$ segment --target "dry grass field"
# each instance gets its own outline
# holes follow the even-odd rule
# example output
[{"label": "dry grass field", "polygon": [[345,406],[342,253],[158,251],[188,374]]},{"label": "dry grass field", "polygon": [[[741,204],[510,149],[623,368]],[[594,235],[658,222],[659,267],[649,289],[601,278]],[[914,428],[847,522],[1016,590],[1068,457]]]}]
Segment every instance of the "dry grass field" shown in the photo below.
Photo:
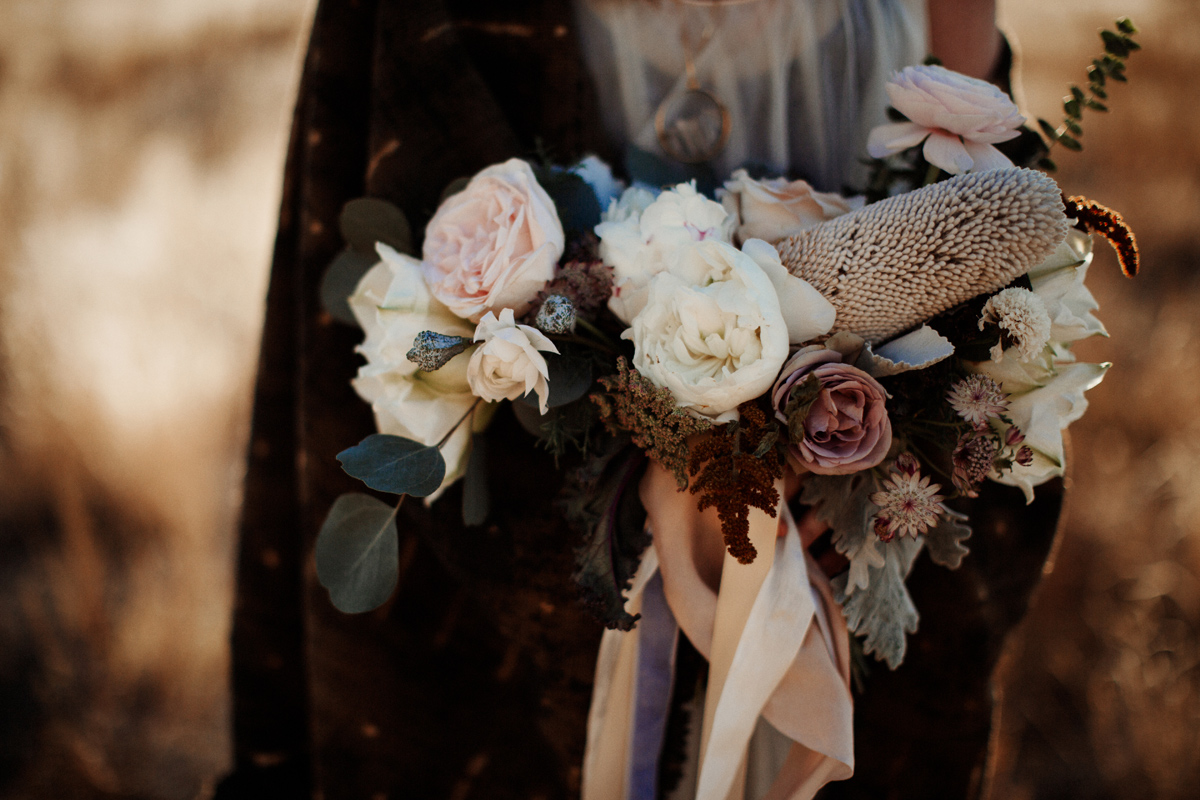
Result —
[{"label": "dry grass field", "polygon": [[[251,385],[289,116],[312,0],[4,0],[0,40],[0,797],[206,797],[229,760],[227,675],[234,539]],[[1144,50],[1130,60],[1130,85],[1113,90],[1110,115],[1087,115],[1083,153],[1058,156],[1062,186],[1121,210],[1141,238],[1145,273],[1128,282],[1103,244],[1090,277],[1112,338],[1084,343],[1082,356],[1116,363],[1073,432],[1074,460],[1066,529],[1052,566],[1002,669],[999,762],[990,787],[995,798],[1188,798],[1200,783],[1200,210],[1200,0],[1001,0],[1001,12],[1023,55],[1024,106],[1053,120],[1067,81],[1083,82],[1083,68],[1100,47],[1095,31],[1125,13],[1139,22]]]}]

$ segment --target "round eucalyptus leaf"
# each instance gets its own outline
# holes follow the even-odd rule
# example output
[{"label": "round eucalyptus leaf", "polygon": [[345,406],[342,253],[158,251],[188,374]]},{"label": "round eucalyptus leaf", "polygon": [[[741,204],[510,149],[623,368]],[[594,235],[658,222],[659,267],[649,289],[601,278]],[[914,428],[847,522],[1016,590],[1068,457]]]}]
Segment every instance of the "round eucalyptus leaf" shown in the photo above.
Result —
[{"label": "round eucalyptus leaf", "polygon": [[352,312],[348,300],[355,290],[360,280],[375,263],[377,259],[352,249],[345,249],[328,266],[322,279],[320,289],[320,299],[324,308],[338,321],[350,325],[358,325]]},{"label": "round eucalyptus leaf", "polygon": [[343,613],[362,613],[379,607],[392,595],[398,579],[398,534],[393,508],[375,498],[363,494],[349,493],[339,497],[332,506],[318,534],[315,551],[316,569],[320,584],[328,590],[332,604]]},{"label": "round eucalyptus leaf", "polygon": [[[547,380],[549,391],[548,408],[554,408],[565,405],[579,399],[588,392],[592,384],[592,364],[590,360],[579,356],[545,353],[548,370]],[[540,407],[536,393],[531,393],[519,398],[519,402],[536,408]]]},{"label": "round eucalyptus leaf", "polygon": [[411,228],[403,211],[394,205],[378,198],[360,198],[350,201],[345,205],[339,219],[341,233],[349,245],[356,250],[374,256],[376,242],[382,242],[402,253],[413,255],[413,241]]},{"label": "round eucalyptus leaf", "polygon": [[362,481],[370,488],[385,492],[422,497],[428,496],[439,488],[445,475],[445,462],[437,447],[427,446],[415,441],[388,434],[372,434],[358,444],[339,453],[337,457],[346,473]]}]

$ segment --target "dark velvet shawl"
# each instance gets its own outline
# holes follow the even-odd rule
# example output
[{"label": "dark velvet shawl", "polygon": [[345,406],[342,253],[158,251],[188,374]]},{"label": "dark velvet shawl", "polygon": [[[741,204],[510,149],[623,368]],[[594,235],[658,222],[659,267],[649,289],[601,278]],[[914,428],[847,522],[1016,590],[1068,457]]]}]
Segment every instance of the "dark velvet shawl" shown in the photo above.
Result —
[{"label": "dark velvet shawl", "polygon": [[[317,10],[291,137],[259,369],[243,513],[233,645],[235,772],[220,786],[221,797],[428,798],[563,798],[577,795],[594,661],[601,629],[576,603],[571,578],[573,538],[552,507],[561,471],[502,410],[490,431],[489,462],[492,514],[486,527],[463,528],[457,486],[431,508],[410,500],[401,508],[401,578],[394,598],[379,611],[352,617],[335,611],[316,579],[311,554],[316,532],[337,495],[363,488],[340,471],[334,455],[374,431],[370,411],[349,386],[361,360],[352,353],[362,332],[336,323],[319,307],[318,285],[325,266],[342,246],[336,220],[345,201],[368,194],[400,205],[418,229],[429,219],[447,183],[513,156],[532,156],[540,143],[560,163],[591,151],[616,163],[602,136],[587,76],[581,66],[569,3],[558,0],[324,0]],[[976,797],[984,785],[993,707],[989,681],[1007,631],[1022,617],[1052,542],[1061,490],[1048,485],[1029,508],[1014,491],[993,488],[978,510],[972,553],[955,573],[919,559],[909,584],[922,617],[905,665],[895,674],[876,664],[856,710],[857,776],[825,790],[826,797]]]}]

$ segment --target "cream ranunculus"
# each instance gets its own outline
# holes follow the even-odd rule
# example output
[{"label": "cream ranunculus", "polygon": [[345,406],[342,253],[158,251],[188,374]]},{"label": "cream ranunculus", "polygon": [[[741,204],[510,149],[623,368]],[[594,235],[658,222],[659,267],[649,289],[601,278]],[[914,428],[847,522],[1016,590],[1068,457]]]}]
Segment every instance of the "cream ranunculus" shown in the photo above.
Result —
[{"label": "cream ranunculus", "polygon": [[666,269],[678,249],[693,242],[715,240],[730,243],[736,219],[730,216],[722,205],[707,198],[698,192],[693,184],[681,184],[654,197],[649,191],[635,187],[627,190],[618,201],[610,205],[595,230],[600,239],[600,257],[614,272],[614,290],[608,308],[627,325],[646,304],[646,289],[652,277]]},{"label": "cream ranunculus", "polygon": [[868,140],[868,152],[872,157],[882,158],[924,142],[923,153],[925,160],[951,174],[1013,167],[1012,162],[992,145],[1017,137],[1025,120],[1009,96],[992,84],[937,66],[909,66],[894,76],[885,88],[894,107],[908,118],[908,122],[886,124],[871,130]]},{"label": "cream ranunculus", "polygon": [[774,286],[754,260],[731,245],[714,239],[681,246],[669,270],[655,274],[648,287],[648,301],[623,336],[634,341],[634,366],[657,386],[669,388],[679,405],[721,424],[737,418],[736,406],[769,390],[788,355],[788,334]]},{"label": "cream ranunculus", "polygon": [[739,220],[736,233],[739,242],[755,238],[774,244],[784,238],[801,232],[819,223],[849,212],[862,205],[861,199],[856,202],[832,193],[819,192],[803,180],[791,181],[781,178],[760,181],[750,178],[746,170],[738,170],[725,182],[722,203],[728,212]]},{"label": "cream ranunculus", "polygon": [[461,191],[444,200],[427,227],[423,250],[423,271],[433,295],[460,317],[477,322],[487,311],[509,308],[522,315],[546,282],[552,278],[564,248],[564,233],[553,201],[537,181],[529,165],[517,158],[482,170]]},{"label": "cream ranunculus", "polygon": [[558,353],[556,346],[543,334],[535,328],[515,323],[513,309],[502,309],[498,318],[490,311],[480,320],[473,339],[482,343],[471,356],[467,371],[467,378],[471,388],[477,396],[490,402],[497,402],[504,399],[515,400],[534,391],[538,395],[541,414],[546,414],[549,394],[547,362],[539,351]]},{"label": "cream ranunculus", "polygon": [[[418,333],[424,330],[469,337],[473,329],[432,296],[422,276],[419,262],[380,243],[377,247],[381,260],[362,279],[348,302],[366,335],[358,350],[369,362],[360,368],[353,385],[358,394],[372,406],[378,431],[382,433],[405,437],[429,446],[436,445],[477,402],[467,380],[468,358],[460,355],[435,372],[423,372],[405,357]],[[427,499],[429,503],[464,473],[469,454],[471,425],[460,425],[441,448],[447,469],[442,487]],[[491,409],[480,408],[473,418],[475,432],[482,430],[490,419]]]}]

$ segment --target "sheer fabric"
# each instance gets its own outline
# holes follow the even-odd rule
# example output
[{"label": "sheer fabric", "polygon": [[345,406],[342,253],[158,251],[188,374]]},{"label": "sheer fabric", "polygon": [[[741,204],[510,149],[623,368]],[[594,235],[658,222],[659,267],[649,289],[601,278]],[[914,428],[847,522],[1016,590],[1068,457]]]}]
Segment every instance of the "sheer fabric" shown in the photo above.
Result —
[{"label": "sheer fabric", "polygon": [[720,6],[686,5],[676,0],[575,0],[586,64],[595,79],[606,131],[611,139],[664,157],[654,126],[655,111],[664,98],[687,88],[686,63],[691,57],[699,84],[714,93],[730,112],[731,128],[726,148],[712,163],[718,177],[742,166],[760,167],[767,172],[805,178],[824,191],[862,185],[866,172],[862,165],[869,128],[885,121],[886,97],[883,84],[893,71],[921,61],[926,54],[925,13],[922,0],[763,0]]}]

